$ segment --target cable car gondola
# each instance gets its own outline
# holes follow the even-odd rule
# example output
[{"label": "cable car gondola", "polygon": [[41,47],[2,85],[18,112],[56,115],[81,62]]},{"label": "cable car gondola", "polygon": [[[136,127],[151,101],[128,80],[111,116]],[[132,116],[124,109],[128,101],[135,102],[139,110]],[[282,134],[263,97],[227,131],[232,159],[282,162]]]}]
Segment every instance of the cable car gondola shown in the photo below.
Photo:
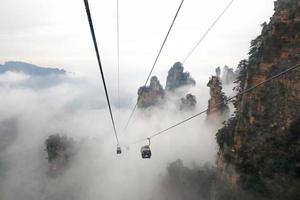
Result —
[{"label": "cable car gondola", "polygon": [[150,147],[151,141],[150,143],[150,138],[147,138],[149,142],[149,145],[142,146],[141,149],[141,155],[143,159],[149,159],[151,158],[152,154]]},{"label": "cable car gondola", "polygon": [[117,149],[116,153],[117,151],[117,154],[121,154],[122,152],[121,147],[118,146]]},{"label": "cable car gondola", "polygon": [[149,145],[146,145],[142,147],[141,150],[141,155],[143,159],[150,159],[152,154],[150,149]]}]

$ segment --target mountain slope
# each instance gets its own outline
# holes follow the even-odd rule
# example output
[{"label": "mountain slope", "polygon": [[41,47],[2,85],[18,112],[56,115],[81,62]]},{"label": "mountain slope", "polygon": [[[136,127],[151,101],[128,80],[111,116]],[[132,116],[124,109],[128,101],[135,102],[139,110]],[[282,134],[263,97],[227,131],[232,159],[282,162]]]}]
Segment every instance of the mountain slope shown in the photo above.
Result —
[{"label": "mountain slope", "polygon": [[28,75],[37,76],[45,76],[54,74],[55,75],[62,75],[66,74],[66,71],[62,69],[52,68],[47,68],[41,67],[31,64],[23,62],[9,61],[10,62],[6,62],[4,65],[0,65],[0,74],[10,71],[11,72],[18,72],[23,73]]},{"label": "mountain slope", "polygon": [[[235,106],[237,110],[234,117],[227,121],[226,126],[217,132],[217,139],[220,147],[219,156],[217,163],[219,167],[231,182],[241,185],[244,189],[258,194],[265,197],[276,199],[300,199],[300,194],[299,190],[300,182],[300,175],[299,171],[300,163],[300,131],[299,127],[300,119],[300,70],[298,69],[273,81],[262,86],[250,93],[240,96],[236,101]],[[275,2],[275,12],[269,24],[264,23],[261,35],[251,42],[251,47],[249,59],[241,62],[239,66],[240,74],[237,81],[239,85],[237,89],[240,92],[257,84],[283,71],[296,64],[300,63],[300,0],[279,0]],[[238,175],[232,174],[232,169],[236,170]]]}]

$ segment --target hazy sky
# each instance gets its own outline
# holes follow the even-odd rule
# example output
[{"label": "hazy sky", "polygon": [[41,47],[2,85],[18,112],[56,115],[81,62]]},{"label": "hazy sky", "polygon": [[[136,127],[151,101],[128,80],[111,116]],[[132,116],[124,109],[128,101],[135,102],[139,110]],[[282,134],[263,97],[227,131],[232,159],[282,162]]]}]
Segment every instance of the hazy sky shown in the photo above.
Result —
[{"label": "hazy sky", "polygon": [[[83,0],[0,0],[0,63],[11,60],[25,61],[44,66],[58,66],[77,73],[98,74],[97,64],[92,43],[84,7]],[[153,0],[149,1],[133,0],[120,0],[120,9],[121,81],[125,82],[135,76],[136,83],[132,83],[135,87],[142,84],[147,75],[179,4],[182,0]],[[186,63],[186,67],[196,79],[206,77],[214,71],[214,67],[222,65],[236,66],[240,59],[246,58],[249,47],[249,42],[259,34],[261,29],[259,25],[265,21],[268,21],[273,12],[273,0],[236,0],[232,6],[212,31]],[[160,75],[160,80],[164,81],[167,71],[174,62],[182,60],[197,41],[224,8],[230,0],[186,0],[159,61],[154,73]],[[116,0],[90,0],[90,4],[101,54],[106,74],[110,80],[115,80],[116,73]]]}]

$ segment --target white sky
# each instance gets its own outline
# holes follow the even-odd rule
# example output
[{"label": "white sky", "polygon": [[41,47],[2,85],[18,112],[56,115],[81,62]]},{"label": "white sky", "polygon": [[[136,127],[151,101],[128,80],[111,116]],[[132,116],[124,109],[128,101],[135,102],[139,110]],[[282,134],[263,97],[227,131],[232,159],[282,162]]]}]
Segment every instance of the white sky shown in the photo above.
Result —
[{"label": "white sky", "polygon": [[[10,60],[24,61],[43,66],[61,67],[73,72],[98,75],[98,69],[84,6],[83,0],[0,0],[0,64]],[[137,87],[143,84],[165,35],[181,0],[120,0],[120,8],[121,82],[127,82],[131,80],[130,86]],[[186,63],[185,68],[197,79],[207,79],[210,74],[214,73],[214,67],[227,65],[235,67],[241,59],[247,58],[250,41],[260,33],[260,24],[269,20],[273,12],[273,0],[236,0],[232,6]],[[231,0],[185,0],[184,4],[154,72],[159,75],[159,79],[164,83],[167,72],[174,62],[179,61],[184,58],[189,51],[224,8]],[[115,81],[116,73],[116,0],[89,0],[99,46],[105,71],[109,81]]]}]

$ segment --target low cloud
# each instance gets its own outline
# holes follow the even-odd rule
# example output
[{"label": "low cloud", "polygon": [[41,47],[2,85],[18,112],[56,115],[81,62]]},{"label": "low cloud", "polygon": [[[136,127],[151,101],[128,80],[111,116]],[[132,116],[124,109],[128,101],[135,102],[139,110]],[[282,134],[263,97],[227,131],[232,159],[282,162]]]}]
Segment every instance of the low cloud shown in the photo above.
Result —
[{"label": "low cloud", "polygon": [[[165,134],[152,139],[151,146],[153,157],[149,160],[141,160],[140,147],[148,142],[131,145],[130,150],[126,150],[125,146],[133,141],[149,136],[207,107],[208,89],[204,84],[191,89],[184,88],[176,93],[168,94],[169,103],[146,110],[138,110],[134,116],[132,122],[125,132],[123,128],[130,113],[130,108],[124,102],[120,112],[120,118],[118,118],[118,110],[114,104],[113,108],[123,150],[123,155],[115,155],[116,145],[105,99],[98,80],[93,81],[83,77],[78,77],[69,74],[54,78],[62,81],[47,85],[48,80],[52,78],[29,77],[21,74],[8,73],[1,75],[0,80],[17,80],[0,85],[0,93],[1,103],[0,107],[1,141],[6,141],[1,143],[0,162],[0,199],[6,200],[61,199],[81,200],[86,199],[125,199],[151,199],[154,188],[158,184],[160,175],[165,174],[168,164],[180,158],[185,162],[187,166],[200,165],[208,162],[214,163],[217,150],[215,138],[216,127],[207,126],[205,114],[169,131]],[[65,134],[80,143],[80,150],[66,171],[56,178],[50,178],[47,174],[48,169],[47,156],[44,143],[48,136],[55,133]],[[179,99],[187,93],[193,93],[197,98],[197,108],[193,111],[181,112],[178,106]],[[123,95],[122,100],[133,101],[131,97]],[[46,82],[41,85],[39,81]]]}]

